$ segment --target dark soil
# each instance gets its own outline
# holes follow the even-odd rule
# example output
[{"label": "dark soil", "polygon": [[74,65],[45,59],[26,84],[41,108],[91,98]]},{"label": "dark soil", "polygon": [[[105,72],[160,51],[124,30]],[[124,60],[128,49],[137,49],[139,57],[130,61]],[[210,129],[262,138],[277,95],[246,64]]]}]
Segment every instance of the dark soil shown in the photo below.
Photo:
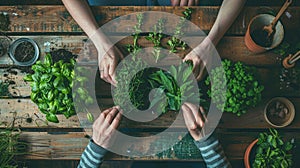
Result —
[{"label": "dark soil", "polygon": [[9,16],[8,15],[4,15],[3,13],[1,14],[0,15],[0,31],[8,31],[9,29],[9,23],[10,25]]},{"label": "dark soil", "polygon": [[263,30],[264,29],[257,29],[251,32],[251,36],[254,42],[258,45],[264,47],[270,47],[272,45],[273,39],[273,35],[269,36],[268,37],[268,32]]},{"label": "dark soil", "polygon": [[20,62],[27,62],[33,59],[35,54],[35,49],[32,43],[26,41],[21,43],[16,47],[14,54],[16,60]]},{"label": "dark soil", "polygon": [[275,101],[275,102],[270,103],[267,109],[267,116],[270,121],[271,122],[276,125],[281,125],[285,123],[290,117],[291,113],[289,111],[288,107],[283,103],[279,101]]},{"label": "dark soil", "polygon": [[54,63],[59,61],[62,60],[65,62],[70,62],[71,57],[72,58],[76,59],[74,58],[77,58],[77,55],[75,55],[71,52],[64,49],[57,49],[59,50],[54,50],[50,52],[52,59]]}]

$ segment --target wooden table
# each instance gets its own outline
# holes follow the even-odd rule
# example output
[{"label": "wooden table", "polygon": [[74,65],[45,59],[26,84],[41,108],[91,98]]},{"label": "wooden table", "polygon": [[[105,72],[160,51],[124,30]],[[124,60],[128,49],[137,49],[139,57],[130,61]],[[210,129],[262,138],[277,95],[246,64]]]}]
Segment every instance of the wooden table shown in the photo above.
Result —
[{"label": "wooden table", "polygon": [[[257,107],[249,109],[245,115],[237,117],[229,113],[224,113],[216,131],[227,156],[235,167],[242,167],[244,152],[247,146],[257,137],[259,132],[264,131],[271,126],[267,124],[263,116],[264,107],[267,101],[276,96],[288,97],[294,104],[296,109],[296,116],[292,124],[279,130],[286,138],[294,137],[298,146],[300,138],[300,115],[297,114],[300,110],[300,91],[279,90],[279,74],[282,67],[277,54],[270,52],[256,54],[250,53],[244,44],[244,34],[251,18],[262,11],[262,7],[252,6],[246,6],[235,22],[217,47],[221,58],[227,58],[234,61],[240,61],[256,67],[261,76],[260,82],[264,85],[263,99]],[[0,99],[0,122],[12,122],[12,112],[16,112],[18,117],[32,118],[33,122],[26,122],[26,119],[19,119],[15,122],[23,129],[22,137],[32,145],[31,152],[22,159],[32,166],[49,167],[61,167],[65,166],[72,167],[77,164],[88,141],[76,115],[66,120],[63,116],[59,116],[60,123],[56,124],[52,123],[46,125],[43,121],[45,117],[30,99],[30,85],[21,79],[27,74],[12,64],[10,58],[6,55],[0,58],[0,79],[10,78],[16,83],[11,86],[10,90],[14,97],[9,99],[5,98]],[[42,60],[49,46],[43,46],[47,42],[51,42],[50,48],[64,48],[78,54],[87,38],[62,5],[52,5],[48,6],[26,5],[16,6],[0,6],[0,12],[7,12],[10,19],[10,29],[7,33],[13,40],[22,37],[29,37],[36,41],[40,47]],[[169,12],[181,16],[181,12],[186,8],[176,7],[94,7],[93,12],[101,25],[117,17],[134,12],[153,10]],[[194,8],[191,21],[207,32],[211,29],[220,6],[203,6]],[[288,36],[299,36],[300,20],[300,7],[292,6],[287,10],[292,17],[283,16],[282,21]],[[120,127],[134,129],[138,127],[146,128],[151,132],[156,132],[160,129],[166,128],[169,120],[174,117],[175,113],[168,113],[162,117],[165,122],[138,125],[134,125],[129,122],[123,121]],[[106,108],[113,105],[109,85],[96,77],[96,83],[102,86],[96,89],[97,96]],[[122,167],[123,163],[130,163],[134,159],[112,154],[108,154],[103,167],[108,166]],[[166,161],[179,162],[184,161],[197,162],[202,159],[181,159],[174,157],[161,158],[157,157],[134,158],[135,161]],[[299,160],[300,154],[295,154],[296,165],[300,165]],[[119,46],[128,43],[128,38],[118,44]],[[140,39],[140,45],[145,47],[145,39]],[[268,7],[277,12],[280,7]],[[115,32],[121,32],[123,27],[119,27]]]}]

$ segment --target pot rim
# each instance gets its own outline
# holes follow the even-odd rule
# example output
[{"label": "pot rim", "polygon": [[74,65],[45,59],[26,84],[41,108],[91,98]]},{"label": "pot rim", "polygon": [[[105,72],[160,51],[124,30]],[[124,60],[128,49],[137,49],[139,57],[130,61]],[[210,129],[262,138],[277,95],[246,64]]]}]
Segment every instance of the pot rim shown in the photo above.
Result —
[{"label": "pot rim", "polygon": [[[8,53],[10,57],[16,65],[23,66],[30,66],[32,65],[38,60],[40,51],[39,52],[39,48],[36,42],[33,40],[29,38],[19,38],[15,40],[9,47]],[[17,46],[23,42],[28,42],[32,44],[34,48],[35,52],[33,58],[30,60],[26,62],[23,62],[17,61],[14,55],[14,52]]]},{"label": "pot rim", "polygon": [[[264,109],[264,117],[268,124],[269,124],[274,127],[279,128],[285,127],[289,125],[293,120],[295,116],[295,108],[292,102],[288,99],[284,97],[275,97],[273,98],[267,102],[267,103]],[[289,118],[286,122],[281,125],[277,125],[273,123],[268,119],[267,114],[267,108],[271,102],[276,101],[276,100],[281,102],[285,104],[289,110],[289,111],[291,114]]]},{"label": "pot rim", "polygon": [[250,158],[250,154],[253,148],[256,144],[258,141],[258,139],[256,139],[250,143],[247,148],[244,155],[244,162],[245,168],[251,168],[250,162],[249,158],[250,160],[249,156]]}]

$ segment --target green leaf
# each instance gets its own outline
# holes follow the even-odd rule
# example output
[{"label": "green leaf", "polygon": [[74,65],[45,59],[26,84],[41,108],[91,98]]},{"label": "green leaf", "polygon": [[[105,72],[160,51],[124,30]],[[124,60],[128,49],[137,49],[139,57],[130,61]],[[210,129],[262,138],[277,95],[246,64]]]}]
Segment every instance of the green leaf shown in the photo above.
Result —
[{"label": "green leaf", "polygon": [[62,78],[60,77],[58,77],[54,80],[53,85],[55,87],[57,87],[59,84]]},{"label": "green leaf", "polygon": [[32,76],[31,74],[27,75],[23,78],[24,81],[31,82],[33,81]]},{"label": "green leaf", "polygon": [[57,116],[55,114],[49,113],[47,115],[46,113],[46,118],[49,122],[58,123],[59,122]]},{"label": "green leaf", "polygon": [[52,64],[52,59],[50,54],[46,54],[45,57],[44,64],[48,67],[50,67]]},{"label": "green leaf", "polygon": [[178,80],[177,77],[177,71],[175,67],[175,66],[172,65],[170,68],[170,72],[174,79],[177,80]]},{"label": "green leaf", "polygon": [[94,116],[89,112],[88,111],[87,116],[88,121],[92,123],[93,121],[94,123]]}]

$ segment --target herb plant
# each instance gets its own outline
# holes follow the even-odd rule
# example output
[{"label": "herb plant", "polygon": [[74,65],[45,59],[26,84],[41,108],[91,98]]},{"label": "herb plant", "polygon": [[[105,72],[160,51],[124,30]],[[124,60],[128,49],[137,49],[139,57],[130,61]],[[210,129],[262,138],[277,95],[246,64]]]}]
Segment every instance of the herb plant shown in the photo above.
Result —
[{"label": "herb plant", "polygon": [[134,32],[132,36],[133,38],[133,44],[129,44],[125,47],[127,47],[127,51],[135,55],[139,52],[141,48],[138,44],[138,41],[140,33],[142,32],[141,27],[143,23],[143,14],[137,14],[137,23],[134,27]]},{"label": "herb plant", "polygon": [[[57,123],[59,122],[56,114],[63,114],[67,118],[75,114],[75,111],[72,94],[73,80],[75,76],[74,69],[75,59],[71,58],[68,62],[61,60],[57,62],[53,62],[50,54],[46,54],[44,62],[38,61],[31,67],[35,74],[30,74],[24,77],[24,80],[30,82],[31,90],[31,100],[37,104],[39,109],[42,113],[46,114],[46,119],[51,122]],[[90,103],[93,101],[91,97],[87,96],[87,92],[84,88],[80,87],[77,90],[78,97],[85,101],[86,103]],[[84,82],[84,77],[77,77],[76,80]]]},{"label": "herb plant", "polygon": [[293,140],[286,142],[283,141],[277,130],[273,129],[269,129],[270,133],[260,133],[258,139],[256,152],[255,159],[253,163],[253,167],[256,168],[267,168],[271,167],[278,168],[288,168],[292,167],[292,163],[293,164],[291,151],[293,147]]},{"label": "herb plant", "polygon": [[[5,128],[0,130],[0,167],[3,168],[17,168],[18,166],[17,162],[14,160],[16,156],[19,156],[25,154],[26,152],[25,150],[28,145],[27,143],[23,142],[22,143],[19,139],[21,132],[21,130],[14,127],[15,123],[15,114],[11,126],[9,125]],[[0,125],[2,124],[1,122]]]},{"label": "herb plant", "polygon": [[150,41],[154,44],[154,46],[153,55],[155,59],[156,64],[161,57],[162,57],[161,50],[162,46],[161,45],[161,41],[164,36],[163,31],[164,31],[164,27],[163,22],[164,24],[164,19],[159,19],[157,22],[157,24],[153,26],[153,31],[149,33],[147,37],[145,38]]},{"label": "herb plant", "polygon": [[[225,102],[224,111],[233,113],[239,116],[245,113],[248,108],[252,106],[252,107],[256,106],[261,99],[261,92],[263,91],[264,87],[258,83],[254,76],[255,70],[254,68],[247,66],[240,62],[234,63],[229,60],[222,60],[222,67],[218,67],[212,70],[211,74],[205,82],[207,86],[212,83],[210,90],[208,90],[208,95],[212,98],[212,102],[215,103],[218,109],[222,110],[223,104],[221,104]],[[225,76],[221,75],[224,70]],[[223,91],[226,90],[226,92]]]},{"label": "herb plant", "polygon": [[[192,82],[193,82],[192,78],[192,65],[184,67],[185,62],[177,67],[173,66],[170,67],[170,73],[162,70],[157,71],[150,75],[149,81],[152,88],[160,88],[156,92],[152,101],[151,107],[158,103],[158,109],[163,109],[163,113],[169,111],[167,110],[179,111],[181,107],[182,103],[187,101],[198,104],[200,100],[199,95],[192,91],[193,87]],[[163,94],[166,94],[167,100],[166,102],[162,101],[164,100]]]},{"label": "herb plant", "polygon": [[186,20],[190,20],[192,12],[192,9],[188,8],[186,8],[184,12],[181,13],[184,15],[184,16],[180,18],[180,20],[176,27],[173,35],[170,40],[169,39],[167,43],[170,47],[170,52],[175,53],[177,52],[177,48],[182,48],[180,49],[185,50],[187,46],[185,42],[179,39],[185,34],[182,31],[182,29],[186,21]]}]

